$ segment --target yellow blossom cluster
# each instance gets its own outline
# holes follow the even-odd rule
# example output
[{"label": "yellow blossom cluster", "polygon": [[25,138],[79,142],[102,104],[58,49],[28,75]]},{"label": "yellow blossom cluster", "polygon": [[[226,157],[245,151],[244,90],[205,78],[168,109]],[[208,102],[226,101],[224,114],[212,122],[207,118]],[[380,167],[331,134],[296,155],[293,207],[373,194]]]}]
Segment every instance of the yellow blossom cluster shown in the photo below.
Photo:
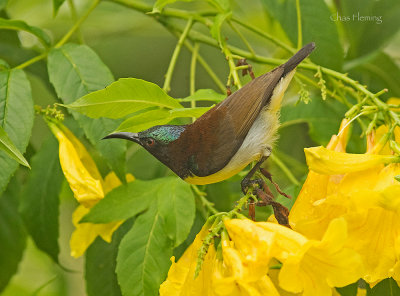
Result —
[{"label": "yellow blossom cluster", "polygon": [[[399,157],[390,154],[388,147],[379,147],[379,140],[387,131],[387,127],[381,126],[375,134],[371,134],[368,138],[367,152],[361,155],[345,153],[346,144],[347,128],[344,128],[342,134],[338,137],[334,135],[327,149],[321,147],[306,149],[307,162],[311,170],[296,201],[290,213],[289,218],[292,228],[305,236],[316,239],[320,238],[326,230],[330,222],[337,217],[345,220],[348,226],[348,236],[344,243],[348,247],[360,254],[365,270],[363,278],[372,286],[384,278],[393,277],[400,284],[400,182],[395,179],[400,173]],[[400,142],[400,131],[398,127],[395,131],[396,142]]]},{"label": "yellow blossom cluster", "polygon": [[[76,258],[82,256],[87,249],[93,242],[98,235],[107,242],[111,242],[113,232],[121,225],[123,221],[112,222],[106,224],[78,223],[90,210],[97,202],[104,198],[105,194],[122,184],[114,172],[110,173],[103,179],[94,161],[84,146],[74,135],[71,131],[59,122],[47,121],[51,130],[56,137],[59,143],[59,157],[62,170],[69,185],[76,199],[80,204],[73,213],[72,219],[75,229],[72,234],[70,242],[71,256]],[[127,175],[127,182],[134,181],[133,175]]]},{"label": "yellow blossom cluster", "polygon": [[[306,156],[310,171],[301,191],[289,215],[291,229],[273,222],[254,222],[247,219],[224,219],[225,230],[221,233],[221,241],[217,249],[212,245],[203,262],[203,267],[198,277],[194,278],[195,265],[198,260],[198,251],[210,225],[205,225],[192,244],[176,264],[173,257],[167,280],[160,286],[160,295],[247,295],[301,295],[305,296],[318,295],[337,295],[336,287],[342,287],[353,283],[362,278],[372,286],[381,280],[392,276],[400,284],[400,182],[394,178],[400,174],[399,157],[392,155],[387,147],[377,147],[380,138],[388,130],[384,126],[368,137],[368,148],[366,154],[354,154],[346,153],[346,141],[348,134],[348,121],[344,120],[341,126],[339,136],[333,136],[327,147],[306,148]],[[400,130],[396,129],[396,141],[400,141]],[[281,264],[280,269],[272,269],[271,265]],[[359,295],[363,294],[366,290],[359,290]]]},{"label": "yellow blossom cluster", "polygon": [[[178,263],[173,262],[166,281],[160,286],[160,295],[214,295],[218,296],[231,295],[261,296],[266,295],[276,296],[281,295],[280,290],[306,295],[331,295],[333,287],[341,287],[352,283],[359,279],[364,273],[361,258],[358,253],[344,245],[347,237],[347,225],[343,217],[332,221],[321,240],[311,240],[297,232],[279,224],[268,222],[254,222],[247,219],[234,219],[225,221],[225,226],[230,237],[222,235],[220,256],[212,245],[204,260],[203,267],[198,277],[194,279],[194,272],[198,256],[197,252],[207,231],[207,226],[198,234],[194,242],[186,251]],[[275,282],[269,275],[270,266],[276,263],[276,259],[283,263],[279,275],[279,281]]]}]

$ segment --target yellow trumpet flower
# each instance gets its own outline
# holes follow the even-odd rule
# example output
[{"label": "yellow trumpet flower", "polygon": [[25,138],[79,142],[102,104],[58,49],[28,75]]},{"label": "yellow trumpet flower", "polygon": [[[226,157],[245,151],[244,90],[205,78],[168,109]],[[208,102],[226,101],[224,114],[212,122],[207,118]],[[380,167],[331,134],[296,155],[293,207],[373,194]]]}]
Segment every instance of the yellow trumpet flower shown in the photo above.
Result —
[{"label": "yellow trumpet flower", "polygon": [[[50,122],[49,120],[48,124],[51,130],[56,137],[59,143],[59,157],[62,170],[76,199],[80,204],[73,213],[72,220],[76,229],[72,234],[70,242],[71,256],[76,258],[82,255],[98,236],[102,237],[107,242],[111,242],[113,232],[121,225],[123,221],[118,221],[105,224],[83,223],[78,223],[90,210],[95,204],[103,198],[108,192],[122,184],[114,172],[109,173],[104,180],[101,176],[94,161],[84,146],[73,134],[70,130],[60,123]],[[128,182],[133,181],[134,177],[131,175],[127,175]]]},{"label": "yellow trumpet flower", "polygon": [[[346,140],[333,137],[327,149],[314,149],[308,162],[311,170],[295,203],[289,215],[289,220],[292,228],[310,238],[318,239],[322,237],[332,220],[340,217],[347,221],[348,235],[344,245],[360,254],[365,268],[364,280],[373,285],[385,278],[392,277],[399,281],[399,273],[400,247],[399,243],[400,231],[400,193],[400,183],[394,177],[400,174],[400,166],[397,156],[372,153],[390,153],[387,146],[376,149],[376,144],[384,134],[380,126],[378,134],[369,136],[367,153],[358,155],[334,152],[339,144],[343,146]],[[385,166],[386,162],[393,162]]]}]

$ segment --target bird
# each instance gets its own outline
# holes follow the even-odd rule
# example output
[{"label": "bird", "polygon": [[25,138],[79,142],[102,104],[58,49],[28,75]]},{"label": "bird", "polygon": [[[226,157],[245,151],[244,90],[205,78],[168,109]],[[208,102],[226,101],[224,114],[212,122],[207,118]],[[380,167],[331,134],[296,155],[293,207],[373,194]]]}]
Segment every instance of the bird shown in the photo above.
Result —
[{"label": "bird", "polygon": [[125,132],[117,132],[108,135],[102,139],[118,138],[136,142],[144,148],[182,179],[190,184],[201,185],[219,182],[229,178],[243,170],[247,165],[255,161],[258,161],[241,182],[243,193],[248,186],[252,177],[262,164],[271,154],[273,145],[277,138],[277,131],[279,127],[279,116],[282,98],[295,73],[297,65],[303,61],[316,48],[313,42],[304,46],[285,63],[266,73],[254,79],[209,110],[191,124],[183,125],[158,125],[137,133]]}]

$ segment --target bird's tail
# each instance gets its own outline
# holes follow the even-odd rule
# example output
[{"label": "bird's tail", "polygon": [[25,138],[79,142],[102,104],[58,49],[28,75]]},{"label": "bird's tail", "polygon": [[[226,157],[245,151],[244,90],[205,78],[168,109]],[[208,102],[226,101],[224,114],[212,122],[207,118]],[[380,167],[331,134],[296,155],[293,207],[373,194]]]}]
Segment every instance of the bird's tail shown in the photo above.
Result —
[{"label": "bird's tail", "polygon": [[296,68],[298,64],[302,62],[305,58],[307,58],[310,54],[315,48],[315,44],[316,43],[312,42],[306,45],[302,48],[295,54],[284,64],[281,66],[285,69],[284,70],[282,77],[289,73],[294,69]]}]

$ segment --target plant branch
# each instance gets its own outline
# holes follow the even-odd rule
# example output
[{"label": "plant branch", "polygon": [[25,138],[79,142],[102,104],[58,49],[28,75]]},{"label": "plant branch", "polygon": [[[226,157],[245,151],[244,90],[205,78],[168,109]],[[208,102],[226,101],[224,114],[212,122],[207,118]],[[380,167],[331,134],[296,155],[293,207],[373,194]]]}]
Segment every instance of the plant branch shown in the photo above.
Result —
[{"label": "plant branch", "polygon": [[[83,15],[80,18],[71,28],[62,38],[53,48],[58,48],[65,44],[74,33],[87,18],[90,14],[96,7],[99,4],[100,0],[95,0],[89,8],[87,12]],[[23,69],[30,65],[39,61],[47,57],[47,56],[51,49],[48,50],[39,55],[13,68],[16,69]]]},{"label": "plant branch", "polygon": [[171,59],[165,78],[163,89],[166,93],[170,91],[170,84],[175,66],[180,52],[183,44],[193,24],[193,18],[189,18],[189,19],[179,39],[172,56]]},{"label": "plant branch", "polygon": [[274,43],[275,44],[291,53],[295,53],[297,49],[295,49],[272,36],[267,33],[266,32],[261,30],[256,27],[250,25],[232,16],[231,20],[236,23],[250,31]]},{"label": "plant branch", "polygon": [[81,16],[78,20],[73,26],[64,36],[54,47],[54,48],[58,48],[65,44],[74,33],[78,30],[81,25],[87,18],[90,14],[97,6],[99,4],[100,0],[94,0],[90,7],[89,8],[84,15]]},{"label": "plant branch", "polygon": [[297,27],[298,31],[297,38],[298,36],[297,45],[297,49],[299,50],[302,46],[302,28],[301,13],[300,4],[300,0],[296,0],[296,4],[297,22]]},{"label": "plant branch", "polygon": [[[198,52],[197,58],[198,62],[199,62],[210,77],[221,91],[223,93],[225,93],[226,89],[225,85],[221,81],[216,74],[209,65],[199,53]],[[165,24],[161,22],[172,34],[179,38],[179,33],[176,29],[171,27],[167,24]],[[185,40],[184,44],[187,49],[190,50],[193,54],[194,48],[190,43],[188,40]]]},{"label": "plant branch", "polygon": [[270,155],[272,161],[281,169],[292,183],[297,186],[301,184],[299,180],[297,180],[297,179],[290,170],[275,153]]},{"label": "plant branch", "polygon": [[[75,23],[76,22],[78,21],[78,17],[76,7],[74,3],[74,0],[68,0],[68,3],[70,7],[72,17]],[[84,40],[83,35],[79,27],[77,30],[77,33],[80,44],[84,44]]]},{"label": "plant branch", "polygon": [[228,21],[229,26],[232,28],[242,41],[249,51],[253,56],[255,55],[255,51],[254,50],[250,44],[241,32],[236,27],[231,21]]},{"label": "plant branch", "polygon": [[202,204],[210,213],[214,215],[219,213],[217,209],[214,207],[214,203],[210,202],[205,196],[206,196],[206,193],[199,190],[197,186],[195,185],[191,185],[191,186],[193,190],[199,198]]}]

